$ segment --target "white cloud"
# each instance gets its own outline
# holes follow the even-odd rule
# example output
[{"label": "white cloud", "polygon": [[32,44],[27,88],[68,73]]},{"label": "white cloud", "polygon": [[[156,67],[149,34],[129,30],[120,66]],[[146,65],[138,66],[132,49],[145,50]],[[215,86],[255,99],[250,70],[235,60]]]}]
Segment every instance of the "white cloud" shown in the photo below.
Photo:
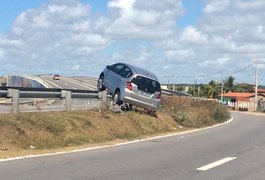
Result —
[{"label": "white cloud", "polygon": [[103,29],[108,36],[109,34],[112,38],[119,39],[135,39],[142,38],[151,40],[162,39],[166,38],[174,32],[176,21],[183,13],[183,6],[180,0],[167,0],[162,3],[155,0],[144,1],[134,0],[127,1],[119,0],[111,0],[108,4],[108,17],[102,17],[97,24],[100,29]]},{"label": "white cloud", "polygon": [[187,27],[186,27],[182,33],[181,40],[185,42],[188,42],[198,44],[202,44],[206,42],[207,42],[207,35],[203,34],[202,32],[197,30],[195,27],[189,26]]},{"label": "white cloud", "polygon": [[74,65],[72,69],[75,70],[79,70],[80,69],[80,65]]},{"label": "white cloud", "polygon": [[47,16],[45,15],[47,14],[42,13],[41,14],[37,16],[32,18],[33,23],[37,26],[41,28],[50,28],[50,27],[54,25],[50,22],[52,21],[49,21]]},{"label": "white cloud", "polygon": [[256,31],[258,34],[262,34],[264,32],[264,28],[263,25],[257,25],[256,27]]},{"label": "white cloud", "polygon": [[170,69],[171,66],[170,65],[166,65],[161,68],[164,70]]},{"label": "white cloud", "polygon": [[[129,63],[140,66],[144,65],[148,65],[151,61],[153,64],[154,60],[154,58],[151,49],[141,45],[136,44],[132,43],[134,44],[129,44],[124,47],[117,52],[113,53],[110,59],[113,62],[124,62]],[[134,45],[138,45],[137,47],[134,47]],[[134,49],[134,51],[131,50]]]},{"label": "white cloud", "polygon": [[201,63],[198,64],[201,66],[207,66],[208,68],[209,64],[211,66],[225,65],[230,59],[231,58],[219,58],[215,60],[208,60],[204,61]]},{"label": "white cloud", "polygon": [[4,58],[6,54],[5,50],[1,49],[0,50],[0,60],[4,59]]},{"label": "white cloud", "polygon": [[250,9],[250,11],[254,10],[255,11],[259,10],[260,11],[264,11],[265,5],[265,1],[261,0],[235,0],[231,1],[233,0],[230,1],[235,4],[235,7],[239,10],[245,11],[249,11]]},{"label": "white cloud", "polygon": [[109,8],[116,8],[120,9],[121,17],[124,18],[129,18],[133,16],[134,14],[133,10],[133,6],[135,2],[135,0],[125,0],[127,1],[121,0],[113,0],[109,2],[108,5]]},{"label": "white cloud", "polygon": [[205,7],[204,12],[208,13],[221,12],[227,8],[229,6],[230,0],[212,0],[214,1],[210,1],[209,4]]},{"label": "white cloud", "polygon": [[[55,72],[67,75],[86,75],[97,76],[105,65],[117,62],[127,62],[152,70],[161,77],[171,73],[177,76],[188,76],[200,73],[214,74],[214,72],[227,70],[232,71],[251,61],[251,57],[265,57],[265,10],[265,1],[259,0],[212,0],[202,1],[205,3],[195,23],[182,28],[176,25],[181,18],[190,17],[185,15],[186,10],[181,0],[111,0],[106,4],[107,10],[104,14],[93,14],[91,5],[75,0],[52,0],[38,8],[26,10],[19,15],[14,22],[10,32],[0,35],[0,60],[5,62],[6,72],[12,74],[13,71],[23,71],[30,74],[50,73]],[[241,73],[239,77],[243,81],[251,81],[246,73]],[[212,76],[206,76],[211,80]]]},{"label": "white cloud", "polygon": [[192,58],[193,59],[195,55],[195,54],[192,49],[184,49],[182,50],[173,50],[165,51],[165,55],[167,58],[167,59],[171,60],[175,60],[177,62],[188,62],[186,61]]}]

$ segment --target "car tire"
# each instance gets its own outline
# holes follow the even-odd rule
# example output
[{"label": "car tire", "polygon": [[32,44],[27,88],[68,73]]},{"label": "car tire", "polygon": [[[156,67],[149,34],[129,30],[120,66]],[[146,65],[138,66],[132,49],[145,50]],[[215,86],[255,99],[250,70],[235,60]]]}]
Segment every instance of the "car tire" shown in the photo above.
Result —
[{"label": "car tire", "polygon": [[121,105],[123,103],[120,99],[120,91],[118,90],[117,89],[113,97],[113,101],[112,101],[114,106],[115,105],[118,104],[116,105]]},{"label": "car tire", "polygon": [[147,114],[151,116],[156,117],[156,111],[152,110],[147,110]]},{"label": "car tire", "polygon": [[107,88],[103,85],[104,78],[104,75],[100,75],[100,76],[97,82],[97,88],[99,91],[103,91]]},{"label": "car tire", "polygon": [[128,111],[132,111],[133,107],[133,105],[131,104],[126,104],[126,110]]}]

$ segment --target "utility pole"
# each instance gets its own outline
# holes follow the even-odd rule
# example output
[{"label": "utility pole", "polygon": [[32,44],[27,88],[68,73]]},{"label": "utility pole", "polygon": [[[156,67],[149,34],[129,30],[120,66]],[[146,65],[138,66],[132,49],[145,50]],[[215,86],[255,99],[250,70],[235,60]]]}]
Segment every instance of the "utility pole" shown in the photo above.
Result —
[{"label": "utility pole", "polygon": [[196,96],[196,91],[195,93],[197,83],[197,79],[195,75],[194,77],[194,81],[193,90],[193,96]]},{"label": "utility pole", "polygon": [[173,74],[173,91],[175,91],[175,74]]},{"label": "utility pole", "polygon": [[224,87],[223,74],[221,70],[221,102],[223,102],[223,89]]},{"label": "utility pole", "polygon": [[255,77],[255,101],[254,110],[257,111],[257,110],[258,96],[257,98],[258,94],[258,74],[259,76],[258,72],[259,74],[258,69],[258,64],[265,64],[264,59],[260,58],[256,58],[254,61],[254,64],[256,64]]},{"label": "utility pole", "polygon": [[255,77],[255,100],[254,111],[257,111],[257,95],[258,81],[258,61],[253,62],[256,64]]}]

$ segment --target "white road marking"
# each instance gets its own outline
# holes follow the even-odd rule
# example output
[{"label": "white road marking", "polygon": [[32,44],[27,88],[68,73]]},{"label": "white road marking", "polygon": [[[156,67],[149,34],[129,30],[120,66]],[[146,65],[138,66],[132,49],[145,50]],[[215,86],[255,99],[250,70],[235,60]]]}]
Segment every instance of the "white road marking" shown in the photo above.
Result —
[{"label": "white road marking", "polygon": [[55,87],[59,87],[57,88],[61,89],[63,88],[58,85],[50,81],[45,79],[45,81],[55,86]]},{"label": "white road marking", "polygon": [[61,154],[67,154],[71,153],[88,151],[93,150],[107,148],[118,146],[122,146],[123,145],[136,143],[145,141],[157,139],[162,138],[170,137],[174,136],[183,135],[196,132],[214,128],[217,127],[227,124],[233,121],[233,116],[231,119],[225,122],[215,125],[212,126],[199,129],[191,130],[180,132],[160,136],[152,137],[144,139],[136,140],[120,143],[119,143],[112,145],[107,145],[95,147],[89,148],[80,149],[69,151],[61,151],[53,153],[42,154],[34,155],[21,156],[9,158],[4,159],[0,159],[0,162],[10,161],[22,159],[29,158],[40,157],[47,156],[51,156]]},{"label": "white road marking", "polygon": [[79,85],[87,88],[92,90],[96,90],[97,88],[97,87],[91,84],[88,84],[84,82],[75,82],[78,81],[74,79],[76,81],[73,81],[73,78],[72,80],[71,78],[72,82],[71,80],[71,82]]},{"label": "white road marking", "polygon": [[93,90],[97,90],[97,87],[93,85],[82,82],[80,83],[85,87],[87,87]]},{"label": "white road marking", "polygon": [[222,159],[209,164],[201,167],[195,170],[202,171],[206,171],[210,169],[214,168],[228,162],[236,159],[238,157],[229,157]]}]

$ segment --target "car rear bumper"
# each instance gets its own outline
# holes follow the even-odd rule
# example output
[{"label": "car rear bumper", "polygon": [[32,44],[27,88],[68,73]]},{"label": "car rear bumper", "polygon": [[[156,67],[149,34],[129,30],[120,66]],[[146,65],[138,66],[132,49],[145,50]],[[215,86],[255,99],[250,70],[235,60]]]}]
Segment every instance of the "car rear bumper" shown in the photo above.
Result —
[{"label": "car rear bumper", "polygon": [[154,111],[158,108],[160,104],[160,100],[156,100],[151,103],[134,99],[130,97],[124,97],[123,100],[123,102],[131,104],[138,107],[144,108],[150,110],[154,110]]}]

